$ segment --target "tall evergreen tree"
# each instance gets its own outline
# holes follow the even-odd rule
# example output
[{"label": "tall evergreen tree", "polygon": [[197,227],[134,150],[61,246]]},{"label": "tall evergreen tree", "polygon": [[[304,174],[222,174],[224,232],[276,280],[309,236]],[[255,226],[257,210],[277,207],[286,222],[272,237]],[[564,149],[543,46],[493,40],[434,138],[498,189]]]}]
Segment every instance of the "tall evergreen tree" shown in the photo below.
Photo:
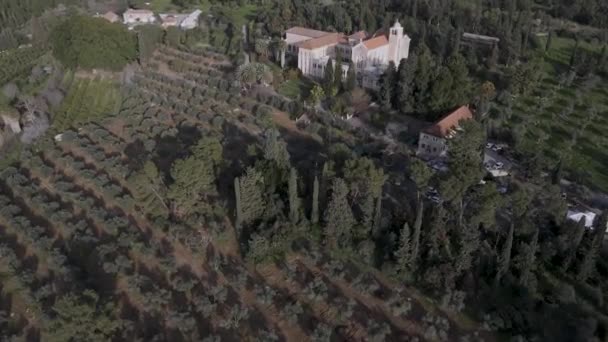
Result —
[{"label": "tall evergreen tree", "polygon": [[528,244],[522,242],[520,246],[519,266],[520,276],[519,281],[521,285],[526,287],[530,290],[534,290],[533,283],[532,284],[533,271],[536,267],[536,255],[538,248],[539,228],[531,224],[534,231],[530,241]]},{"label": "tall evergreen tree", "polygon": [[244,224],[252,223],[263,216],[265,208],[265,202],[263,194],[263,176],[259,171],[252,167],[250,167],[246,170],[246,174],[240,178],[239,185],[241,202],[242,222]]},{"label": "tall evergreen tree", "polygon": [[337,91],[335,84],[335,79],[333,62],[331,58],[329,58],[325,67],[324,71],[323,84],[323,88],[327,96],[332,97],[336,95]]},{"label": "tall evergreen tree", "polygon": [[430,94],[429,88],[432,77],[434,73],[435,65],[433,57],[428,47],[423,42],[416,48],[417,64],[414,76],[414,89],[413,93],[414,99],[414,110],[419,113],[426,113],[428,110],[428,105]]},{"label": "tall evergreen tree", "polygon": [[408,59],[402,59],[399,65],[396,86],[394,93],[394,106],[398,109],[400,113],[405,114],[413,112],[414,108],[415,100],[413,96],[414,86],[414,78],[416,71],[417,61],[417,57],[415,53],[411,53]]},{"label": "tall evergreen tree", "polygon": [[319,184],[318,177],[315,175],[313,186],[312,210],[311,217],[311,223],[313,224],[317,224],[319,219]]},{"label": "tall evergreen tree", "polygon": [[456,53],[448,58],[446,65],[451,74],[453,87],[452,88],[448,102],[451,106],[458,106],[470,103],[471,85],[471,81],[468,75],[468,69],[464,58],[460,53]]},{"label": "tall evergreen tree", "polygon": [[553,37],[553,31],[549,31],[547,38],[547,40],[545,46],[545,51],[547,52],[551,49],[552,45]]},{"label": "tall evergreen tree", "polygon": [[243,218],[242,207],[241,197],[240,186],[240,181],[238,177],[235,177],[234,182],[235,199],[236,211],[236,221],[237,231],[241,231],[240,230],[242,223]]},{"label": "tall evergreen tree", "polygon": [[499,285],[502,278],[508,271],[510,266],[512,249],[514,234],[515,222],[511,221],[509,229],[506,240],[504,244],[498,260],[498,265],[497,272],[495,278],[495,286]]},{"label": "tall evergreen tree", "polygon": [[586,230],[585,223],[585,217],[582,217],[576,225],[571,234],[569,234],[569,240],[570,244],[567,249],[565,258],[562,265],[562,269],[567,272],[576,258],[577,253],[580,244],[584,236]]},{"label": "tall evergreen tree", "polygon": [[336,50],[336,56],[334,68],[334,86],[338,94],[342,88],[342,80],[343,82],[342,73],[342,66],[343,62],[340,50]]},{"label": "tall evergreen tree", "polygon": [[601,249],[605,233],[607,229],[608,217],[608,211],[604,211],[594,223],[594,227],[588,249],[586,250],[577,275],[577,279],[582,282],[585,282],[592,273],[594,269],[596,260]]},{"label": "tall evergreen tree", "polygon": [[431,94],[429,101],[429,108],[431,111],[438,112],[445,111],[454,106],[451,96],[454,91],[454,87],[457,86],[454,82],[452,75],[449,69],[443,66],[439,71],[432,84],[430,92]]},{"label": "tall evergreen tree", "polygon": [[166,203],[166,197],[167,189],[158,170],[153,162],[149,161],[144,164],[144,166],[142,170],[130,178],[130,183],[134,185],[135,192],[132,194],[137,201],[139,208],[145,213],[153,217],[164,217],[169,213],[169,209]]},{"label": "tall evergreen tree", "polygon": [[330,248],[345,248],[351,246],[352,238],[352,230],[356,222],[353,216],[352,211],[348,202],[347,197],[349,191],[345,182],[340,178],[336,178],[333,183],[332,188],[332,195],[325,214],[326,230],[327,243]]},{"label": "tall evergreen tree", "polygon": [[290,172],[289,187],[289,196],[290,218],[291,222],[295,225],[299,220],[299,200],[297,186],[297,174],[295,168],[291,168]]},{"label": "tall evergreen tree", "polygon": [[492,48],[491,55],[488,57],[487,62],[487,66],[490,70],[494,70],[498,64],[499,59],[499,55],[498,44],[494,44]]},{"label": "tall evergreen tree", "polygon": [[413,270],[412,259],[412,245],[411,243],[412,233],[408,223],[406,221],[403,226],[399,239],[399,245],[398,249],[395,254],[398,275],[399,273],[401,275],[407,272],[411,272]]},{"label": "tall evergreen tree", "polygon": [[379,98],[381,106],[385,109],[391,108],[392,101],[393,95],[393,89],[395,88],[396,76],[395,64],[391,60],[387,68],[381,76],[380,81]]},{"label": "tall evergreen tree", "polygon": [[345,86],[345,90],[350,92],[351,91],[355,89],[357,85],[355,65],[351,62],[350,61],[346,79]]},{"label": "tall evergreen tree", "polygon": [[428,184],[429,181],[432,175],[431,171],[427,165],[419,159],[414,159],[410,167],[410,176],[416,185],[416,214],[411,242],[412,248],[411,256],[412,262],[412,266],[416,267],[417,260],[419,255],[420,245],[420,240],[423,220],[424,208],[424,201],[422,196],[422,192]]}]

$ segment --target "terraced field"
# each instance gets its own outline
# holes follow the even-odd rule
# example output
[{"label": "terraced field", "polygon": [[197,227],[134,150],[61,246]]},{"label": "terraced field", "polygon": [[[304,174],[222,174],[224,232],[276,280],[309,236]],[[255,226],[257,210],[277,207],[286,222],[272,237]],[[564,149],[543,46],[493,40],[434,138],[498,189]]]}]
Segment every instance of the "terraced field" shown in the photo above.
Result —
[{"label": "terraced field", "polygon": [[[561,158],[571,178],[608,192],[608,173],[604,172],[608,164],[608,141],[605,133],[608,128],[608,92],[605,86],[606,80],[598,76],[592,76],[585,78],[577,77],[572,80],[568,80],[566,65],[574,47],[574,40],[556,37],[552,49],[547,52],[545,59],[545,72],[539,86],[528,96],[518,97],[511,106],[502,106],[498,109],[503,117],[498,121],[506,123],[514,132],[520,143],[515,147],[521,152],[534,154],[539,148],[549,163],[548,167],[554,167]],[[588,44],[582,43],[580,49],[599,53]]]},{"label": "terraced field", "polygon": [[[225,63],[220,56],[197,56],[166,48],[155,57],[156,71],[145,70],[134,77],[137,87],[125,96],[121,109],[112,117],[99,123],[78,123],[76,128],[71,128],[41,146],[40,150],[26,151],[20,163],[8,168],[0,175],[0,274],[14,280],[3,284],[0,311],[16,316],[0,328],[39,341],[50,337],[40,318],[53,315],[56,302],[70,293],[94,289],[102,302],[118,302],[109,315],[122,320],[128,327],[121,330],[120,340],[220,341],[452,341],[465,336],[475,340],[492,338],[474,327],[464,325],[440,310],[433,301],[405,287],[393,283],[368,267],[332,258],[305,238],[294,239],[284,260],[254,266],[241,259],[231,212],[218,210],[215,215],[202,216],[194,224],[154,219],[143,211],[136,199],[138,191],[131,178],[141,166],[141,156],[154,155],[160,170],[165,170],[175,158],[187,155],[189,147],[199,138],[220,133],[227,138],[222,142],[226,167],[217,182],[218,192],[232,196],[232,181],[241,172],[232,166],[238,155],[246,154],[247,145],[261,142],[262,128],[272,119],[272,107],[241,94],[224,76]],[[79,116],[82,106],[70,105],[65,117]],[[95,87],[83,79],[77,89]],[[268,102],[279,107],[288,105],[275,99]],[[64,125],[76,127],[65,118]]]}]

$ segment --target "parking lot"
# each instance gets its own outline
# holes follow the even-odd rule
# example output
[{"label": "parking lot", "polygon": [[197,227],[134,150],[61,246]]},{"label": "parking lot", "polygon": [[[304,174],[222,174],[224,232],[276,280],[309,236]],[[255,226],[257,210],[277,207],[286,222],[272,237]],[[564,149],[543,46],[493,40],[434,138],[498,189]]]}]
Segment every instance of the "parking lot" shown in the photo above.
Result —
[{"label": "parking lot", "polygon": [[505,146],[503,146],[491,143],[487,143],[485,148],[484,155],[484,166],[488,172],[492,173],[492,175],[496,177],[505,176],[509,174],[513,167],[513,163],[507,158],[503,155]]}]

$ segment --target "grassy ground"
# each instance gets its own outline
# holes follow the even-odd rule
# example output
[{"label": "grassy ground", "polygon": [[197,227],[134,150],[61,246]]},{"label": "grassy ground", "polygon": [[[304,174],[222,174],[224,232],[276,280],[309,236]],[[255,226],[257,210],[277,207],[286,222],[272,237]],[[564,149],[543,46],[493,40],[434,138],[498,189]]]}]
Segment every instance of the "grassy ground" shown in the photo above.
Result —
[{"label": "grassy ground", "polygon": [[313,84],[311,81],[303,79],[297,79],[295,80],[287,80],[281,85],[277,91],[281,94],[287,97],[295,100],[299,98],[303,99],[307,98],[309,93],[312,88]]},{"label": "grassy ground", "polygon": [[70,127],[74,127],[78,124],[100,118],[106,116],[115,112],[121,99],[120,90],[119,86],[112,80],[100,78],[91,79],[85,78],[74,78],[70,75],[66,75],[63,82],[69,84],[67,94],[61,106],[56,112],[53,118],[53,126],[59,130],[64,130]]},{"label": "grassy ground", "polygon": [[[506,123],[521,139],[516,148],[522,152],[533,152],[539,144],[550,165],[555,165],[559,159],[563,159],[567,170],[576,180],[603,191],[608,191],[608,141],[605,137],[608,129],[608,92],[605,86],[607,80],[597,77],[593,79],[584,79],[578,78],[571,83],[565,82],[563,74],[566,70],[575,42],[571,39],[554,37],[551,49],[546,53],[543,79],[540,85],[528,96],[517,97],[512,107],[512,114],[506,118]],[[600,47],[581,42],[579,48],[598,53]],[[509,111],[505,108],[499,108],[503,113]]]}]

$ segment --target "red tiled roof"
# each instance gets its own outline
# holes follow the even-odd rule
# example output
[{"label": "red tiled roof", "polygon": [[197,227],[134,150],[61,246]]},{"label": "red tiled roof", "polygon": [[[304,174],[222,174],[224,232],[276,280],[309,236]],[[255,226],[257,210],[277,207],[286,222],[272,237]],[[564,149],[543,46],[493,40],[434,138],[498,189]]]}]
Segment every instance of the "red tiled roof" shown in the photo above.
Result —
[{"label": "red tiled roof", "polygon": [[388,44],[388,39],[383,35],[364,41],[363,43],[368,50],[372,50]]},{"label": "red tiled roof", "polygon": [[129,9],[124,13],[127,14],[137,14],[148,15],[152,15],[154,14],[151,10],[143,9]]},{"label": "red tiled roof", "polygon": [[319,38],[328,34],[330,33],[328,32],[327,32],[296,26],[291,28],[286,31],[286,33],[294,34],[308,37],[313,38]]},{"label": "red tiled roof", "polygon": [[119,16],[116,13],[109,11],[102,16],[102,17],[111,22],[113,22],[119,20]]},{"label": "red tiled roof", "polygon": [[468,106],[462,106],[454,111],[448,114],[431,126],[424,130],[424,132],[435,136],[443,138],[447,137],[454,128],[457,127],[460,121],[465,120],[472,119],[473,115],[471,111]]},{"label": "red tiled roof", "polygon": [[334,45],[339,43],[344,40],[344,35],[337,33],[329,33],[324,36],[304,41],[296,44],[299,48],[312,50],[318,48],[329,45]]},{"label": "red tiled roof", "polygon": [[365,39],[368,35],[366,31],[359,31],[352,34],[347,38],[352,39],[358,40],[361,39],[361,40]]}]

